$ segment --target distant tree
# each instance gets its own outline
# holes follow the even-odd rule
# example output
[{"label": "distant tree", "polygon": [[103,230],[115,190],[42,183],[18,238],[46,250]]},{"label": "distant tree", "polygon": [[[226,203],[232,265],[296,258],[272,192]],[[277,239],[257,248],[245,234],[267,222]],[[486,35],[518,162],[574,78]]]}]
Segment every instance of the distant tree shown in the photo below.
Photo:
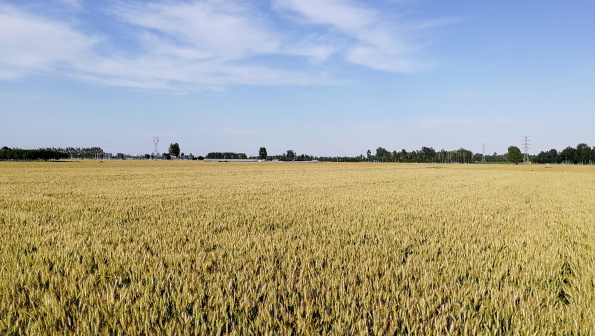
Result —
[{"label": "distant tree", "polygon": [[548,159],[548,156],[546,152],[542,151],[538,154],[538,155],[532,158],[531,161],[537,163],[549,163],[547,159]]},{"label": "distant tree", "polygon": [[427,148],[429,147],[422,146],[421,150],[423,157],[423,162],[435,162],[436,152],[432,147]]},{"label": "distant tree", "polygon": [[550,149],[546,154],[547,162],[545,163],[560,163],[558,151],[555,149]]},{"label": "distant tree", "polygon": [[371,151],[369,150],[367,150],[366,155],[369,162],[371,159]]},{"label": "distant tree", "polygon": [[578,145],[576,149],[577,153],[577,158],[580,163],[584,164],[588,164],[591,160],[592,155],[592,151],[591,147],[584,143],[582,143]]},{"label": "distant tree", "polygon": [[401,162],[408,162],[409,158],[408,156],[408,152],[404,149],[402,149],[399,155],[400,161]]},{"label": "distant tree", "polygon": [[561,151],[560,154],[560,160],[566,163],[567,164],[577,164],[579,160],[577,152],[577,149],[569,146],[568,147]]},{"label": "distant tree", "polygon": [[440,151],[436,153],[436,161],[439,162],[443,163],[447,162],[447,154],[446,150],[442,149]]},{"label": "distant tree", "polygon": [[472,151],[464,149],[465,148],[461,148],[457,151],[456,155],[459,163],[469,163],[471,160],[473,156],[473,155]]},{"label": "distant tree", "polygon": [[392,162],[393,160],[393,158],[391,152],[390,152],[384,148],[380,147],[379,146],[376,150],[376,160],[379,160],[383,162]]},{"label": "distant tree", "polygon": [[515,164],[517,164],[523,160],[523,156],[520,149],[518,147],[514,146],[510,146],[509,148],[508,146],[508,154],[507,158],[509,162],[511,162]]},{"label": "distant tree", "polygon": [[167,160],[171,160],[172,156],[170,153],[163,153],[163,159]]},{"label": "distant tree", "polygon": [[296,157],[296,155],[294,151],[292,150],[288,150],[286,154],[286,159],[289,161],[294,161]]},{"label": "distant tree", "polygon": [[169,149],[169,153],[171,156],[176,158],[179,157],[180,153],[180,147],[178,143],[172,143],[174,144],[170,144]]},{"label": "distant tree", "polygon": [[267,160],[266,159],[268,155],[267,156],[267,151],[265,147],[260,147],[259,152],[259,159],[263,160]]}]

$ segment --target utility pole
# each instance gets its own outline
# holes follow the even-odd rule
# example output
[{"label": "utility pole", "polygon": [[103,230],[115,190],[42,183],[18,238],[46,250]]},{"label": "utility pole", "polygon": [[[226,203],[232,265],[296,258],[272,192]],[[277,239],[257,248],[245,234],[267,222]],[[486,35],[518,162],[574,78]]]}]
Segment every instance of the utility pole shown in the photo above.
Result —
[{"label": "utility pole", "polygon": [[523,163],[526,164],[530,162],[529,153],[529,149],[530,145],[527,136],[523,137],[525,138],[523,142],[524,154]]}]

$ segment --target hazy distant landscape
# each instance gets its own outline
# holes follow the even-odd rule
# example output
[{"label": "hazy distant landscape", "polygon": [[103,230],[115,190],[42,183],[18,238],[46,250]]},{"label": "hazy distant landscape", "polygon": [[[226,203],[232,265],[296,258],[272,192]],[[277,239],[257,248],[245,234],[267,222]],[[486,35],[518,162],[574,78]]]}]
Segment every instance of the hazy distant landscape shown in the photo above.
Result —
[{"label": "hazy distant landscape", "polygon": [[244,153],[224,152],[211,152],[204,156],[182,153],[179,143],[171,143],[168,152],[139,155],[105,153],[100,147],[84,148],[48,148],[33,150],[26,150],[4,146],[0,151],[0,160],[15,161],[55,160],[68,159],[100,159],[170,160],[174,159],[191,160],[245,160],[249,159],[264,161],[310,161],[337,162],[428,163],[516,163],[567,164],[592,164],[595,160],[595,148],[583,143],[573,147],[569,146],[560,151],[554,149],[543,151],[536,155],[530,155],[527,147],[523,153],[518,146],[509,146],[508,153],[502,154],[495,153],[491,155],[483,153],[474,153],[463,148],[457,150],[447,151],[443,149],[438,151],[431,147],[423,147],[419,150],[408,151],[404,149],[400,151],[389,151],[382,147],[378,147],[374,153],[370,149],[364,154],[356,156],[317,156],[305,154],[298,154],[293,150],[289,150],[284,154],[268,155],[266,147],[260,147],[258,156],[249,156]]}]

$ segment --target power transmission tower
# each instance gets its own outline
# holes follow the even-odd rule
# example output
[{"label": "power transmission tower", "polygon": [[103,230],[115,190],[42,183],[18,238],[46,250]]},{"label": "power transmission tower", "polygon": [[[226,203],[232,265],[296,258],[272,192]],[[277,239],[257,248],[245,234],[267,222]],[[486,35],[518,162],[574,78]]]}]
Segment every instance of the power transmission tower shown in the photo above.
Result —
[{"label": "power transmission tower", "polygon": [[154,140],[154,146],[155,144],[153,155],[154,159],[157,159],[158,157],[158,149],[159,137],[157,136],[158,137],[154,137],[153,142]]},{"label": "power transmission tower", "polygon": [[525,135],[525,138],[523,142],[524,154],[523,163],[526,164],[530,162],[529,153],[529,148],[530,146],[528,138]]},{"label": "power transmission tower", "polygon": [[483,145],[482,160],[482,162],[485,162],[485,142]]}]

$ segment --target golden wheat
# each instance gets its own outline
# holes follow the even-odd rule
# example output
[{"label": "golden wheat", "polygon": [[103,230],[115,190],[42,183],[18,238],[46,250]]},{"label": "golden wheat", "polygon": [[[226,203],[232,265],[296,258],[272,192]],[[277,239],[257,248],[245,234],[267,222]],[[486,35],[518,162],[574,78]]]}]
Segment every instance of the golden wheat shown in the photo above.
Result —
[{"label": "golden wheat", "polygon": [[194,335],[215,334],[477,334],[589,334],[595,332],[595,166],[534,166],[473,165],[246,163],[85,161],[60,163],[0,163],[0,334],[35,334]]}]

